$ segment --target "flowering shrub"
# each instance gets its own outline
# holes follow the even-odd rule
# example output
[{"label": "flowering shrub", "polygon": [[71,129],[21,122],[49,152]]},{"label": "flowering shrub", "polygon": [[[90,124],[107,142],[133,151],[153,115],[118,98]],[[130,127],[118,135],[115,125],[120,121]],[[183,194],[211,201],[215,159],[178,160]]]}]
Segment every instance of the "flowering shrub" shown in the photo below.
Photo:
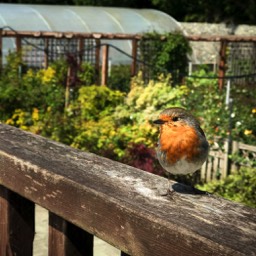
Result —
[{"label": "flowering shrub", "polygon": [[[37,72],[36,77],[40,79],[38,80],[41,80],[42,84],[46,84],[46,85],[50,82],[52,82],[53,83],[55,78],[56,70],[51,67],[46,68],[48,69],[42,69]],[[33,76],[33,74],[32,70],[29,70],[27,73],[27,75],[29,75]]]},{"label": "flowering shrub", "polygon": [[[50,67],[45,70],[34,71],[30,69],[25,72],[24,74],[20,72],[21,61],[14,61],[11,70],[7,64],[6,70],[3,71],[0,81],[0,100],[1,104],[0,109],[0,120],[6,120],[10,118],[17,109],[21,110],[25,112],[32,113],[33,109],[36,108],[40,111],[45,111],[49,106],[55,111],[59,111],[63,110],[64,103],[64,99],[63,95],[64,89],[62,85],[57,82],[55,75],[55,70]],[[10,59],[13,61],[13,58]],[[19,59],[19,55],[17,58]],[[18,65],[14,65],[15,63]]]},{"label": "flowering shrub", "polygon": [[[160,109],[179,104],[179,99],[187,94],[187,90],[185,86],[179,87],[171,87],[170,82],[170,77],[165,78],[163,77],[156,82],[150,81],[147,85],[142,81],[142,74],[139,75],[131,80],[131,91],[126,95],[118,91],[111,90],[106,87],[93,86],[85,87],[81,87],[77,99],[68,109],[69,115],[75,124],[75,130],[79,131],[72,141],[72,146],[86,150],[102,154],[106,156],[111,155],[112,158],[149,171],[153,171],[149,163],[152,163],[152,166],[156,166],[157,162],[153,148],[155,147],[157,141],[158,127],[152,124],[152,120],[156,118]],[[131,157],[131,152],[140,154],[136,159]],[[159,168],[155,171],[158,173],[163,169]]]}]

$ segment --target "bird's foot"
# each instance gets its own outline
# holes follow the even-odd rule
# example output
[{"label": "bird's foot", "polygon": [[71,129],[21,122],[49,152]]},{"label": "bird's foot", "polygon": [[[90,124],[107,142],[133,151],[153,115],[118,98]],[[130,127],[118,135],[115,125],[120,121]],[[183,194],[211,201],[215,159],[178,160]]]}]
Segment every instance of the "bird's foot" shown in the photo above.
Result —
[{"label": "bird's foot", "polygon": [[175,193],[175,191],[170,189],[169,187],[166,192],[166,193],[160,195],[164,197],[166,196],[167,198],[167,196],[171,198],[172,200]]}]

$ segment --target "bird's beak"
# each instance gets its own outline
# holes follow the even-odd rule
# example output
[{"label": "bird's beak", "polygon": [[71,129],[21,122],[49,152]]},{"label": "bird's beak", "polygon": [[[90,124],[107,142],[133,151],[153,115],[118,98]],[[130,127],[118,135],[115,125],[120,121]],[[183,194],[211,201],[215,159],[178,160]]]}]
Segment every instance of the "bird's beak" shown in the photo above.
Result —
[{"label": "bird's beak", "polygon": [[158,124],[161,125],[165,123],[166,121],[159,119],[153,121],[154,124]]}]

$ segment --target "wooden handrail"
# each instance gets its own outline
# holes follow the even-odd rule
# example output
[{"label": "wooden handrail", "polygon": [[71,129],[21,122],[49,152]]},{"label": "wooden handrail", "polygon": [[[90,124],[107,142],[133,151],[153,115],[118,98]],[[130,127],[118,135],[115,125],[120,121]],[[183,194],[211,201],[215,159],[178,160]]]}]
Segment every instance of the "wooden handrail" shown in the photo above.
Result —
[{"label": "wooden handrail", "polygon": [[[2,185],[2,191],[10,191],[29,201],[40,205],[50,211],[52,216],[50,223],[52,230],[51,234],[53,238],[61,232],[68,229],[58,218],[64,219],[92,235],[95,235],[113,245],[128,254],[141,256],[188,255],[254,255],[256,248],[256,210],[210,195],[195,195],[186,187],[177,183],[172,183],[173,189],[177,191],[170,197],[160,196],[166,191],[167,185],[166,179],[96,155],[80,151],[56,142],[23,131],[0,123],[0,185]],[[6,226],[1,216],[6,216],[6,212],[1,207],[0,214],[0,231],[7,233],[13,220],[9,218],[10,223]],[[12,250],[11,240],[5,237],[5,245],[0,244],[1,250]],[[6,195],[0,192],[2,205],[6,202]],[[58,244],[59,239],[52,239],[54,245]],[[51,255],[60,251],[57,247]],[[3,242],[3,237],[0,233],[0,241]]]}]

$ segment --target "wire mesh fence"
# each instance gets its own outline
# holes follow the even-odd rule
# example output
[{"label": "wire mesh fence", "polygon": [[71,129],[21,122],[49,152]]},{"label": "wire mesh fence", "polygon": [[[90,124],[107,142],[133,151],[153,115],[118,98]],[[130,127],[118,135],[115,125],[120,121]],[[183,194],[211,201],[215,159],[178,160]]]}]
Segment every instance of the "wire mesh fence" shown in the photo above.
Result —
[{"label": "wire mesh fence", "polygon": [[[231,42],[228,44],[227,51],[227,67],[226,74],[236,76],[241,76],[247,74],[252,74],[255,72],[256,68],[256,43],[254,42]],[[236,84],[243,84],[254,83],[255,81],[255,76],[250,76],[246,77],[247,76],[239,78],[234,78],[233,82]]]},{"label": "wire mesh fence", "polygon": [[[104,35],[84,34],[80,34],[50,33],[42,33],[39,35],[34,32],[30,32],[24,33],[16,31],[7,31],[2,29],[0,39],[10,39],[15,42],[16,46],[12,50],[21,50],[24,62],[28,67],[35,68],[45,68],[54,61],[72,56],[78,63],[87,62],[93,65],[98,70],[102,67],[100,76],[105,78],[101,80],[107,81],[107,76],[109,75],[111,67],[104,67],[103,58],[107,59],[106,64],[116,65],[108,52],[103,53],[103,46],[108,45],[109,50],[114,49],[113,52],[118,52],[118,56],[123,55],[130,60],[125,65],[131,65],[134,74],[134,68],[138,73],[139,69],[143,71],[144,77],[147,81],[154,77],[156,69],[161,72],[154,62],[156,53],[159,51],[156,44],[152,44],[150,40],[142,40],[143,36],[133,35],[117,35],[108,34]],[[226,78],[231,79],[235,84],[255,83],[256,77],[256,37],[239,37],[235,36],[231,37],[199,37],[195,38],[187,37],[191,44],[196,45],[202,43],[212,44],[213,55],[207,51],[208,56],[214,56],[214,58],[209,58],[215,68],[216,76],[208,77],[216,79],[223,80]],[[120,48],[117,47],[114,43],[121,40],[126,41],[131,47],[131,52],[125,52]],[[173,75],[177,74],[181,77],[193,76],[187,72],[176,70],[167,70],[164,72],[169,72]],[[209,64],[206,59],[199,64]],[[5,44],[1,43],[2,53]],[[138,44],[133,44],[134,39],[138,41]],[[1,64],[4,63],[3,58],[1,54]],[[195,48],[195,52],[200,52],[200,50]],[[203,54],[204,50],[202,47],[201,51]],[[132,48],[136,45],[136,49]]]}]

